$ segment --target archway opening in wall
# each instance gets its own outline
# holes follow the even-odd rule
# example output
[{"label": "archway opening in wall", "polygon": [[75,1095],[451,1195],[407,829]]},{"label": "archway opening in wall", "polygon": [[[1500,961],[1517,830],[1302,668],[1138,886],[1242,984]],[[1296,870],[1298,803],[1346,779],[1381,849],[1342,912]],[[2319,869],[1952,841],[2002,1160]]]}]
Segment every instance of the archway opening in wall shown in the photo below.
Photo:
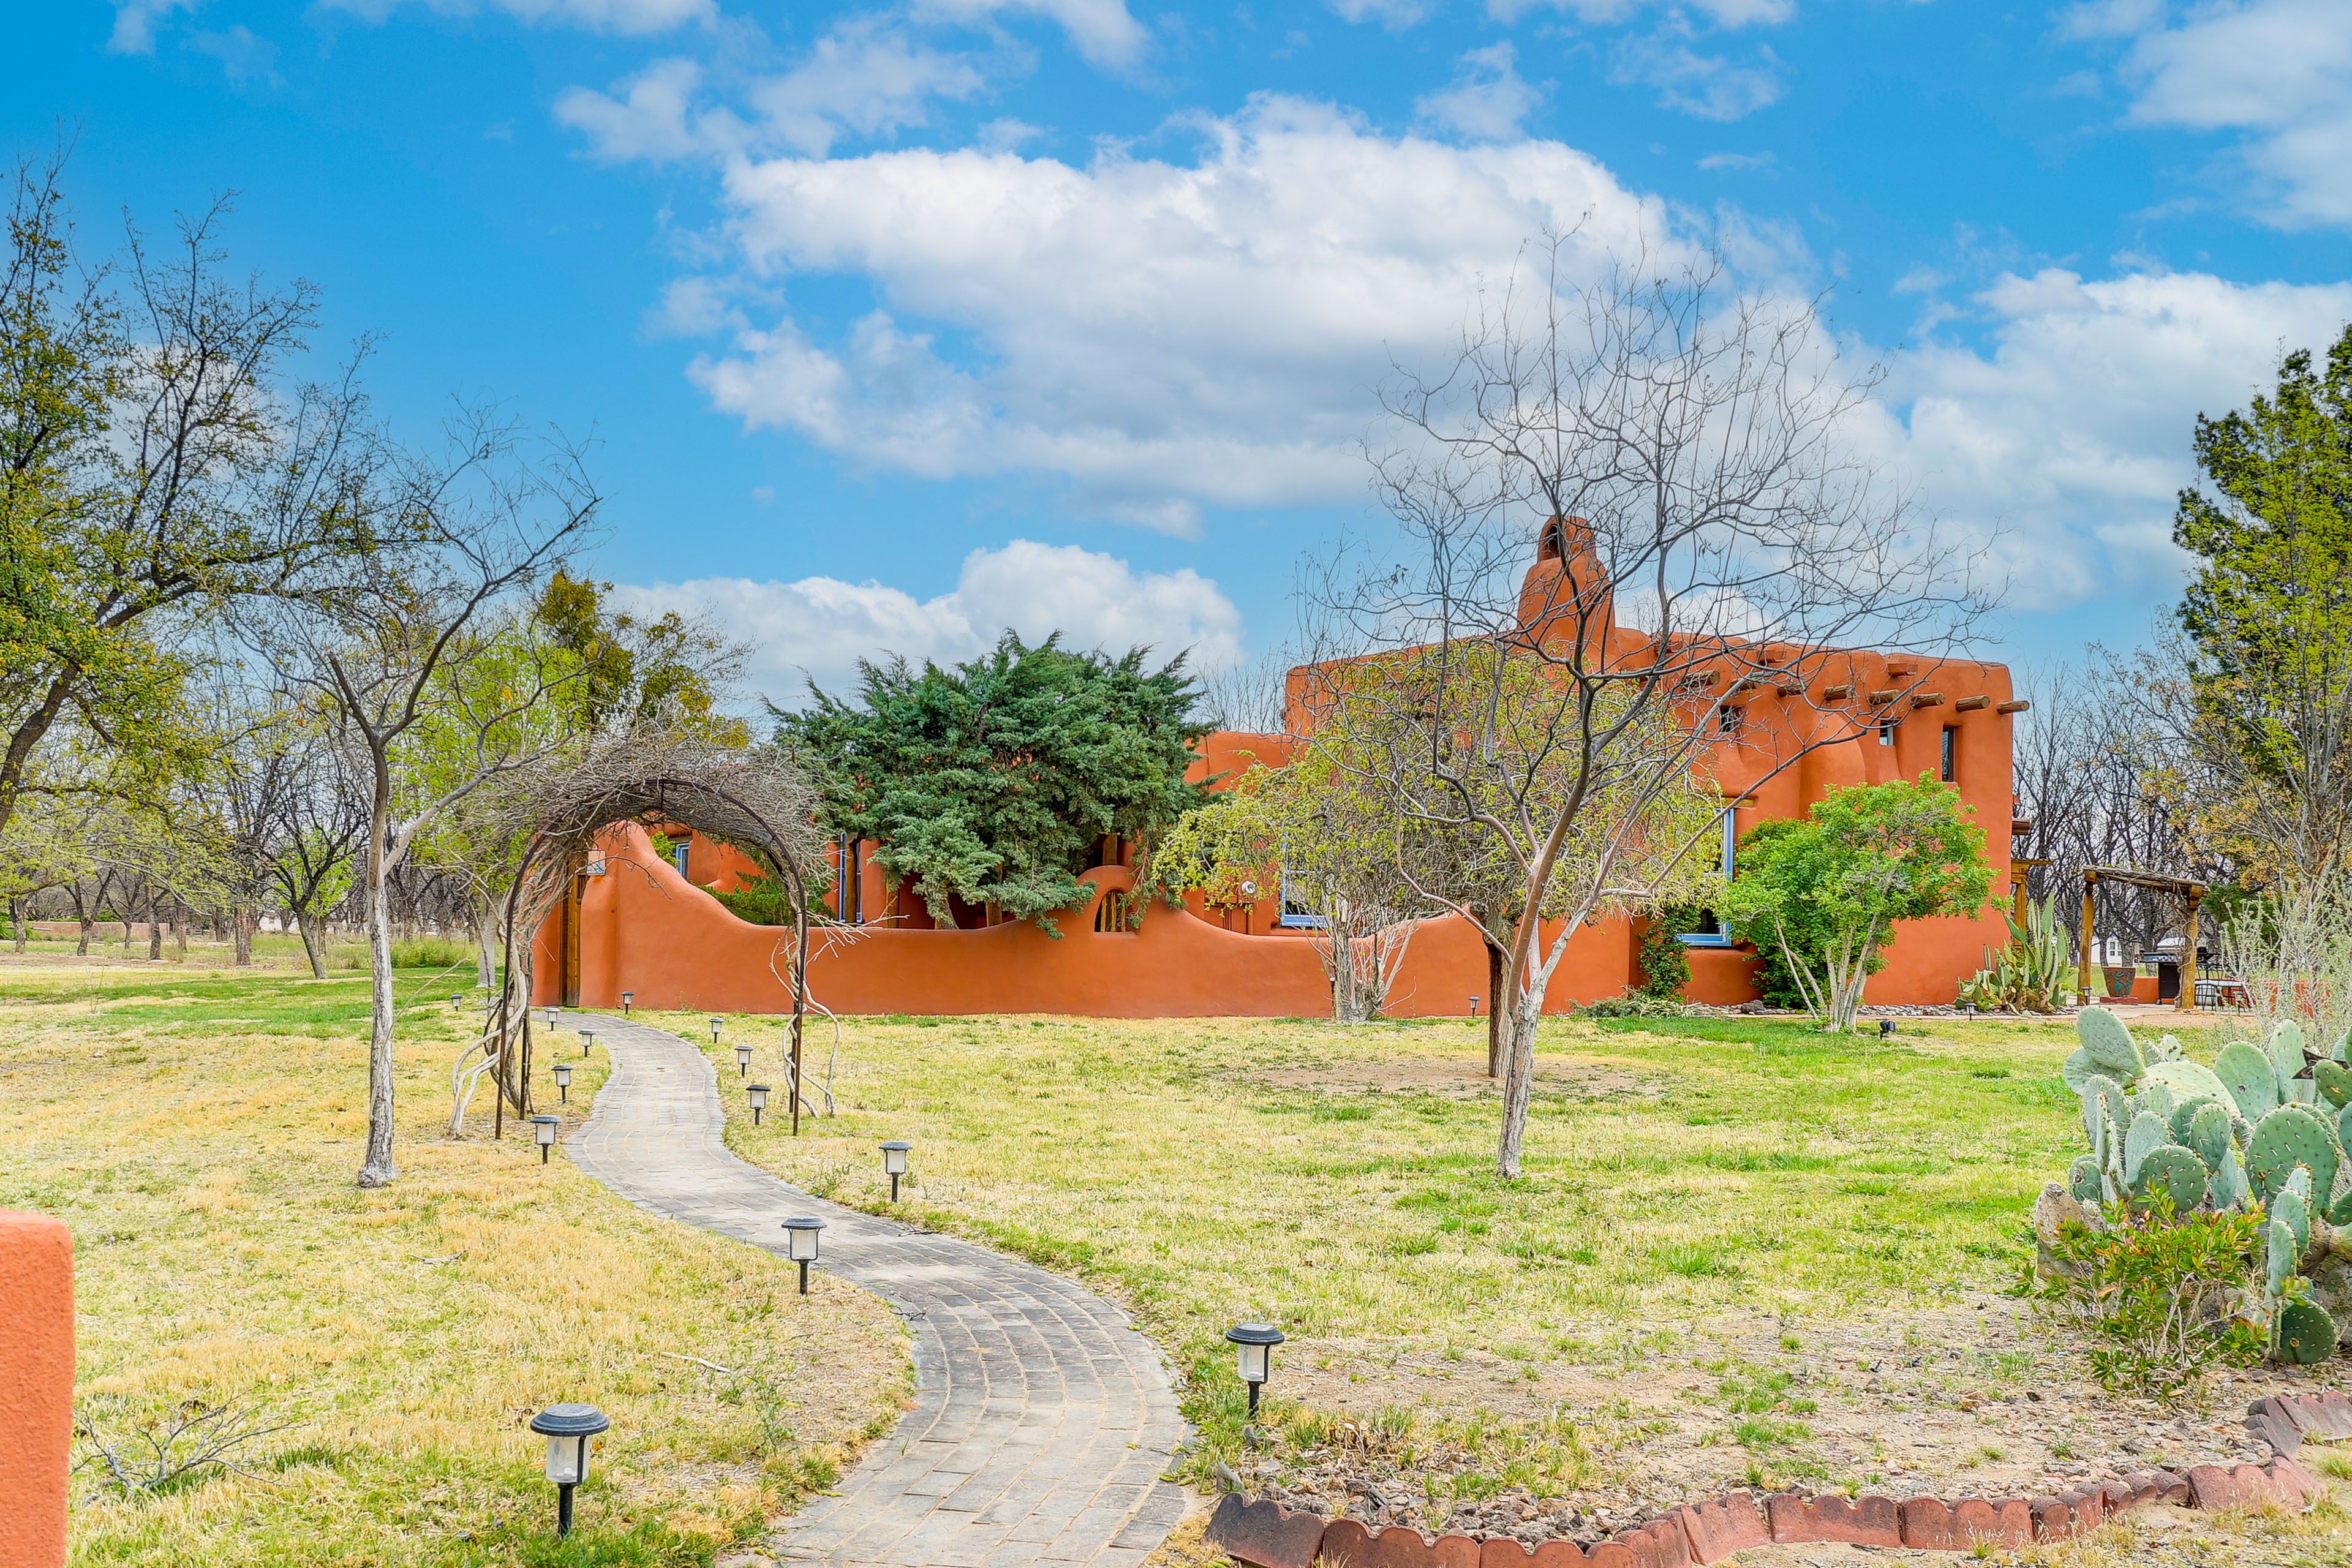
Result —
[{"label": "archway opening in wall", "polygon": [[[502,1136],[505,1116],[531,1113],[530,953],[543,926],[554,920],[560,994],[567,1005],[577,1005],[580,898],[590,877],[616,874],[628,864],[611,854],[604,841],[612,829],[625,824],[669,824],[744,853],[784,889],[792,909],[788,985],[792,994],[790,1094],[795,1132],[803,1101],[803,1037],[808,1005],[807,970],[812,869],[824,873],[829,840],[815,827],[817,798],[797,768],[768,748],[730,749],[690,739],[624,735],[520,782],[491,823],[496,841],[523,845],[504,900],[500,974],[496,996],[486,1009],[481,1036],[460,1060],[457,1078],[488,1072],[498,1086],[493,1135]],[[471,1079],[462,1093],[453,1092],[452,1131],[461,1123]],[[829,911],[818,910],[815,919],[834,925]]]}]

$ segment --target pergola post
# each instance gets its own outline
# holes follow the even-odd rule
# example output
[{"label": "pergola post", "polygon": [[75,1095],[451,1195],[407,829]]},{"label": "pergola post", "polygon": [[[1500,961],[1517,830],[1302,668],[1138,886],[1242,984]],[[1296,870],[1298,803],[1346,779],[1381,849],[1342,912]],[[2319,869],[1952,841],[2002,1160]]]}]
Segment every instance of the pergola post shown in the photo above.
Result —
[{"label": "pergola post", "polygon": [[2180,992],[2176,999],[2178,1010],[2194,1011],[2198,945],[2200,938],[2200,894],[2193,891],[2188,895],[2185,948],[2182,958]]},{"label": "pergola post", "polygon": [[2078,1005],[2089,1006],[2093,999],[2091,978],[2095,910],[2094,890],[2097,879],[2096,870],[2084,871],[2084,891],[2080,921],[2078,978]]}]

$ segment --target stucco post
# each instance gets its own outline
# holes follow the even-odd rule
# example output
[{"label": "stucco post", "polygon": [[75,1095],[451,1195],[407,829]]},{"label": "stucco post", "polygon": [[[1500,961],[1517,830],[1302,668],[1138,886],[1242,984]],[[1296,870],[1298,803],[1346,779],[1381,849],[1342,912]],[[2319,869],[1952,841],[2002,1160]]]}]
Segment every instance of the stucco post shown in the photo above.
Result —
[{"label": "stucco post", "polygon": [[66,1225],[46,1216],[0,1209],[0,1563],[14,1568],[61,1568],[66,1560],[66,1523],[74,1366],[71,1240]]}]

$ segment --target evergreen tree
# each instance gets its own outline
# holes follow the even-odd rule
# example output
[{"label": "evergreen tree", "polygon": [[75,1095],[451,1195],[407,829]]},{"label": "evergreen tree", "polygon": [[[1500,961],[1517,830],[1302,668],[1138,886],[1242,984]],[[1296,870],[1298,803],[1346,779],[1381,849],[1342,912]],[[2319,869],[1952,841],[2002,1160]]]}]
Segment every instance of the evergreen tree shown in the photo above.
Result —
[{"label": "evergreen tree", "polygon": [[[1077,880],[1102,836],[1118,836],[1135,844],[1139,886],[1148,879],[1150,856],[1174,822],[1205,800],[1205,789],[1184,780],[1207,724],[1194,716],[1202,696],[1181,656],[1153,671],[1142,647],[1117,658],[1060,647],[1058,633],[1032,647],[1008,631],[987,656],[944,669],[928,661],[918,672],[904,658],[859,663],[859,691],[845,702],[812,687],[814,707],[795,714],[773,709],[777,738],[817,783],[828,830],[878,844],[874,858],[892,879],[908,881],[940,924],[955,924],[951,899],[1056,932],[1054,915],[1086,904],[1092,893]],[[1142,900],[1129,901],[1129,920],[1140,920]]]}]

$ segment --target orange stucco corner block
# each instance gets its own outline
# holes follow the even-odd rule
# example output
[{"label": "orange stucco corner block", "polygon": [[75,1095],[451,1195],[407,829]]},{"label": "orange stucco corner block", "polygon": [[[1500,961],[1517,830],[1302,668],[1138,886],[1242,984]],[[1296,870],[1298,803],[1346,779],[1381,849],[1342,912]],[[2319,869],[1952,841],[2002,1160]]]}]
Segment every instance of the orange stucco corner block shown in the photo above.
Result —
[{"label": "orange stucco corner block", "polygon": [[0,1209],[0,1562],[11,1568],[60,1568],[66,1560],[67,1480],[69,1460],[74,1362],[73,1276],[70,1236],[65,1224],[46,1216]]}]

